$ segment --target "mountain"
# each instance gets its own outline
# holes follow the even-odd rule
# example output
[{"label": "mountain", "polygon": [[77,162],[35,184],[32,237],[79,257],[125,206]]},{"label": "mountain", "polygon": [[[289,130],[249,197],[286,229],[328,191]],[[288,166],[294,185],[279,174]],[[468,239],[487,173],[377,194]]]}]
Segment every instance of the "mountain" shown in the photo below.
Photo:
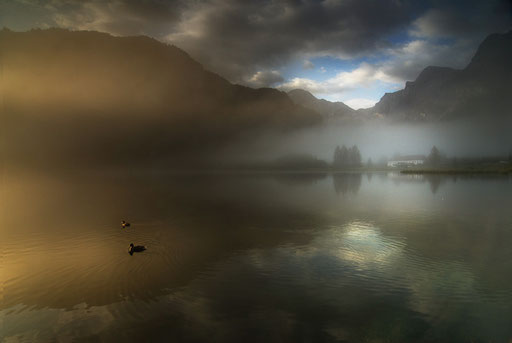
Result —
[{"label": "mountain", "polygon": [[288,92],[288,96],[291,98],[294,103],[310,109],[315,111],[320,114],[322,114],[325,118],[332,119],[350,118],[356,113],[354,109],[351,108],[342,102],[332,102],[322,99],[318,99],[309,92],[301,89],[295,89]]},{"label": "mountain", "polygon": [[206,70],[186,53],[178,48],[147,37],[115,37],[108,34],[90,31],[71,31],[59,29],[37,30],[17,33],[4,28],[0,33],[0,54],[2,90],[1,118],[5,134],[3,139],[7,147],[6,156],[19,162],[27,160],[48,164],[60,162],[85,164],[104,163],[138,163],[145,160],[163,159],[169,163],[180,164],[190,159],[214,156],[213,151],[255,131],[286,130],[318,124],[324,119],[318,113],[293,103],[286,93],[270,88],[254,89],[232,84],[218,75]]},{"label": "mountain", "polygon": [[386,93],[373,108],[358,111],[372,115],[379,115],[396,120],[419,121],[433,121],[472,117],[479,118],[510,116],[512,109],[512,36],[512,31],[504,34],[492,34],[483,41],[471,61],[465,69],[459,70],[450,68],[429,66],[423,70],[414,82],[407,82],[404,89],[393,93]]}]

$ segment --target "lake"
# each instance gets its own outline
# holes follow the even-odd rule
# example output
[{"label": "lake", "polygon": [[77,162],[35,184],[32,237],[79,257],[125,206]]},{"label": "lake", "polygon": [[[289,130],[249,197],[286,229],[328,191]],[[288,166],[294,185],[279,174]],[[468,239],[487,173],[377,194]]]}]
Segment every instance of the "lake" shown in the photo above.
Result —
[{"label": "lake", "polygon": [[[505,176],[460,176],[339,173],[335,174],[279,173],[195,173],[83,172],[51,175],[6,171],[1,180],[0,247],[0,340],[5,342],[94,341],[263,342],[512,342],[512,178]],[[147,251],[130,255],[127,251],[130,242],[147,246]],[[131,222],[131,227],[122,230],[120,220]]]}]

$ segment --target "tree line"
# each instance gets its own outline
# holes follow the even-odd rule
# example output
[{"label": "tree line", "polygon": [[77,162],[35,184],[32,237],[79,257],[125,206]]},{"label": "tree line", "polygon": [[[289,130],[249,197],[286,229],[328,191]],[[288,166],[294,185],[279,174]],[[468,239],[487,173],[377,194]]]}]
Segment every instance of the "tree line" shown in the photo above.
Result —
[{"label": "tree line", "polygon": [[347,148],[344,144],[341,148],[337,146],[334,153],[332,166],[334,168],[361,167],[361,154],[357,146],[353,145],[354,146]]}]

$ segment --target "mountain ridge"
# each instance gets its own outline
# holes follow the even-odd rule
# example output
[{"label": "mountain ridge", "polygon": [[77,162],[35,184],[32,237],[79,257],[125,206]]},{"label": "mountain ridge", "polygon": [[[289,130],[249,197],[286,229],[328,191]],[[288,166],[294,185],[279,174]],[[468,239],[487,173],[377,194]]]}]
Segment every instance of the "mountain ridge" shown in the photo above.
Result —
[{"label": "mountain ridge", "polygon": [[[25,32],[16,32],[4,29],[0,31],[3,95],[2,121],[9,124],[7,140],[18,148],[9,155],[13,158],[30,158],[38,150],[42,160],[73,159],[79,162],[100,160],[107,163],[129,159],[168,159],[171,154],[173,160],[186,160],[193,155],[212,157],[212,151],[251,132],[291,130],[320,124],[324,120],[318,113],[293,103],[285,92],[268,88],[255,89],[230,83],[220,76],[207,70],[181,49],[145,36],[117,37],[94,31],[72,31],[61,29],[32,30]],[[69,141],[68,147],[58,140]]]},{"label": "mountain ridge", "polygon": [[512,102],[508,94],[512,92],[512,31],[505,33],[497,33],[487,36],[482,42],[466,67],[461,69],[439,66],[427,66],[418,75],[414,81],[407,81],[404,88],[395,92],[385,93],[373,107],[355,110],[340,102],[332,102],[314,97],[310,92],[303,90],[292,90],[287,93],[295,103],[314,110],[328,118],[347,118],[364,120],[381,119],[416,122],[449,120],[464,117],[477,117],[491,111],[495,116],[505,116],[509,115]]},{"label": "mountain ridge", "polygon": [[337,119],[346,118],[352,116],[356,111],[350,107],[342,102],[331,102],[324,99],[319,99],[309,92],[305,90],[301,89],[295,89],[287,92],[288,96],[291,98],[294,103],[298,104],[315,111],[321,114],[328,119]]},{"label": "mountain ridge", "polygon": [[475,54],[467,66],[461,70],[445,67],[429,66],[422,70],[415,80],[407,82],[404,89],[391,93],[386,93],[374,107],[368,109],[360,110],[360,113],[368,114],[372,116],[379,115],[396,120],[417,121],[427,121],[448,120],[463,117],[480,117],[489,112],[496,116],[505,116],[509,115],[512,102],[508,95],[512,92],[511,84],[512,78],[512,31],[501,34],[491,34],[480,44]]}]

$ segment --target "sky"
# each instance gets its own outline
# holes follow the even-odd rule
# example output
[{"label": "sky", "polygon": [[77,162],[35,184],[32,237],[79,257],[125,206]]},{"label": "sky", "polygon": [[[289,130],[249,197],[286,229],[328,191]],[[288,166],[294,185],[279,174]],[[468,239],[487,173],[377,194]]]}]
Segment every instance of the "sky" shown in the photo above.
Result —
[{"label": "sky", "polygon": [[512,28],[512,0],[325,0],[321,1],[305,0],[204,0],[118,0],[112,1],[90,0],[0,0],[0,26],[17,31],[24,31],[36,28],[60,27],[75,30],[95,30],[118,36],[145,35],[182,48],[207,68],[234,83],[255,87],[274,87],[285,91],[297,88],[308,90],[317,97],[333,101],[341,101],[354,108],[372,107],[386,92],[393,92],[404,87],[405,82],[414,80],[422,69],[430,65],[465,68],[482,40],[491,33],[504,33]]}]

